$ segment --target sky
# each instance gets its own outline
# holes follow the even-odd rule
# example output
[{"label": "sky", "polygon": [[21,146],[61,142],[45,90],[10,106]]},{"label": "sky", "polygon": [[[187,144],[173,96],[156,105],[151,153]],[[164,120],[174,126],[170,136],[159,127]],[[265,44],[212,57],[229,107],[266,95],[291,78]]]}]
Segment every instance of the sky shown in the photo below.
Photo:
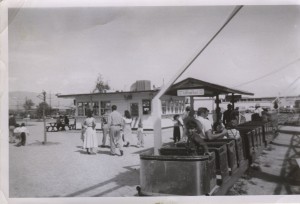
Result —
[{"label": "sky", "polygon": [[[158,87],[167,82],[197,54],[225,22],[235,7],[229,6],[196,6],[116,7],[53,7],[36,8],[32,7],[10,8],[8,17],[9,23],[8,29],[9,55],[9,91],[27,91],[40,92],[44,90],[53,93],[69,94],[80,93],[89,93],[93,90],[98,75],[101,74],[103,79],[115,90],[129,91],[130,86],[137,80],[150,80],[152,84]],[[300,95],[300,27],[300,7],[294,5],[278,6],[244,6],[222,31],[177,81],[190,77],[254,93],[256,97],[271,96]]]}]

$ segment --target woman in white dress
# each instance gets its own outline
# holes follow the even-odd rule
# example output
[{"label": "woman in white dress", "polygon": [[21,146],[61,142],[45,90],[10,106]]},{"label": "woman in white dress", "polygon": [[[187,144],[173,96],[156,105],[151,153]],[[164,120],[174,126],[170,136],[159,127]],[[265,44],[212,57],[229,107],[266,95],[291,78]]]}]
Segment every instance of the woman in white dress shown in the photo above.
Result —
[{"label": "woman in white dress", "polygon": [[132,133],[131,126],[132,120],[130,112],[127,109],[124,113],[124,119],[123,117],[124,122],[123,129],[124,139],[124,143],[125,145],[123,146],[128,147],[132,142]]},{"label": "woman in white dress", "polygon": [[84,122],[83,125],[84,130],[85,130],[83,134],[84,134],[84,137],[83,148],[86,149],[88,154],[95,154],[93,150],[97,150],[98,144],[98,139],[96,133],[96,128],[95,130],[96,124],[95,120],[92,116],[92,112],[91,111],[87,111],[87,117]]}]

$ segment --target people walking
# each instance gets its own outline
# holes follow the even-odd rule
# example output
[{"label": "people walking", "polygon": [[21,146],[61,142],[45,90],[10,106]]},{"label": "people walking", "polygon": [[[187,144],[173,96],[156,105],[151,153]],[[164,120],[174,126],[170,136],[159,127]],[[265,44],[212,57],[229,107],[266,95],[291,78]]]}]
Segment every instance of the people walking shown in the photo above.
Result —
[{"label": "people walking", "polygon": [[137,140],[138,138],[137,146],[138,148],[143,147],[144,147],[144,139],[143,124],[142,119],[141,117],[138,124],[137,135]]},{"label": "people walking", "polygon": [[83,125],[84,130],[83,134],[84,137],[83,148],[86,149],[88,154],[95,154],[94,150],[97,150],[98,145],[98,141],[96,133],[96,128],[95,130],[96,124],[95,120],[92,116],[92,112],[93,111],[89,110],[87,112],[87,117],[84,122]]},{"label": "people walking", "polygon": [[123,127],[124,141],[125,145],[123,146],[128,147],[132,142],[132,130],[131,128],[132,120],[130,112],[127,109],[124,113],[124,118],[123,118],[124,120]]},{"label": "people walking", "polygon": [[121,128],[123,125],[123,118],[121,114],[117,111],[117,106],[115,105],[112,106],[112,111],[108,117],[108,125],[110,129],[109,128],[110,141],[110,145],[111,155],[116,155],[116,148],[118,148],[120,152],[120,156],[123,156],[124,152],[123,151],[123,144],[121,136]]}]

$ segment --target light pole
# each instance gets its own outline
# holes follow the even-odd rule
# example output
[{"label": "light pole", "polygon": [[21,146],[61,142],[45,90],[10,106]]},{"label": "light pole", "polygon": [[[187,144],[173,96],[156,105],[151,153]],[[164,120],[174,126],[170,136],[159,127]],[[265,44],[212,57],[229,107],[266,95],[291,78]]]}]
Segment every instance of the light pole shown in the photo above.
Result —
[{"label": "light pole", "polygon": [[45,110],[46,106],[46,93],[47,92],[43,91],[41,96],[40,94],[38,97],[43,100],[43,118],[44,134],[44,142],[41,143],[43,144],[45,145],[47,142],[46,126]]}]

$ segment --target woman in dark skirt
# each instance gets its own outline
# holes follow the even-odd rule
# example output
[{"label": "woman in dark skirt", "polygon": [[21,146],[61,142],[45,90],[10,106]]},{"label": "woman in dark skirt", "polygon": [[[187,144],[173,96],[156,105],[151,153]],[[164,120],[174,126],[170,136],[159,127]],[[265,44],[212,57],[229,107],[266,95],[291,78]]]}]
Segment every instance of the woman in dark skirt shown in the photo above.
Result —
[{"label": "woman in dark skirt", "polygon": [[183,126],[181,122],[179,120],[179,115],[174,115],[173,120],[174,118],[173,123],[174,121],[173,137],[174,143],[176,143],[180,141],[180,135],[181,137],[180,130],[180,126]]}]

